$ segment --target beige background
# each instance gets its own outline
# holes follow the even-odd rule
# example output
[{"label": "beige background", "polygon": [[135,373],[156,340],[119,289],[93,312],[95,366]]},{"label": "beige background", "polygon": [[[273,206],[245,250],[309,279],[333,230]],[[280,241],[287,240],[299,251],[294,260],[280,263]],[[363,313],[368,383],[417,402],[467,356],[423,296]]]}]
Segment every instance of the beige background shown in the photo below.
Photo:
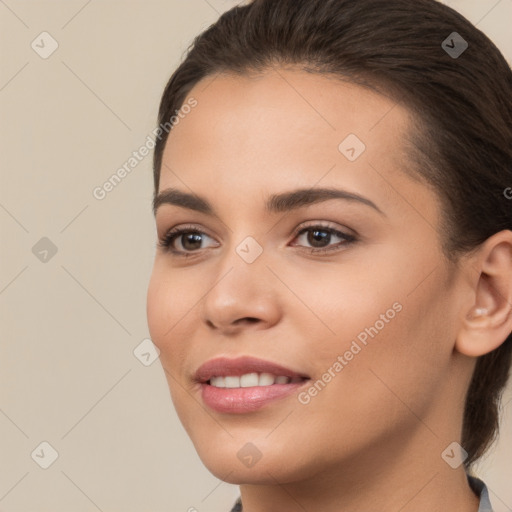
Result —
[{"label": "beige background", "polygon": [[[1,241],[0,301],[2,333],[0,363],[0,510],[7,512],[36,511],[227,512],[238,494],[238,487],[220,482],[202,466],[172,407],[164,374],[158,360],[146,367],[133,352],[148,335],[145,308],[146,291],[154,254],[155,234],[150,205],[152,194],[151,156],[146,157],[103,201],[93,198],[92,189],[103,184],[143,144],[155,125],[158,102],[164,85],[192,38],[237,2],[216,0],[129,1],[99,0],[0,0],[0,152],[1,158],[0,219]],[[512,511],[512,392],[509,387],[505,401],[501,442],[480,467],[480,475],[488,483],[496,512]],[[510,62],[512,58],[512,0],[462,0],[445,2],[459,10],[494,40]],[[30,47],[34,40],[40,53],[52,48],[48,36],[37,37],[46,30],[60,45],[46,60]],[[38,446],[46,440],[59,455],[47,470],[37,465],[51,460],[49,448]],[[43,253],[47,245],[46,236],[58,250],[55,255]]]}]

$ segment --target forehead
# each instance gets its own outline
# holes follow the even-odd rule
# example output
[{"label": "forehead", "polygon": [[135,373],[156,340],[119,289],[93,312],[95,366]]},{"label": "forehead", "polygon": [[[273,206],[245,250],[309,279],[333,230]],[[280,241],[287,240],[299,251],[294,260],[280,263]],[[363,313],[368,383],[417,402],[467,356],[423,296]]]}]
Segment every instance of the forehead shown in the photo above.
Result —
[{"label": "forehead", "polygon": [[[308,151],[312,146],[337,149],[339,137],[347,133],[353,133],[369,142],[374,142],[389,133],[390,124],[396,129],[405,123],[408,112],[392,100],[367,88],[327,75],[314,74],[296,69],[272,69],[256,75],[219,74],[207,77],[194,86],[187,97],[196,99],[197,105],[173,129],[169,138],[169,146],[182,143],[185,137],[192,143],[199,139],[205,152],[212,145],[217,149],[231,149],[233,154],[246,149],[272,150],[277,146],[283,147],[294,146],[307,142]],[[377,129],[383,122],[387,129]]]},{"label": "forehead", "polygon": [[185,100],[192,98],[198,103],[184,115],[171,131],[164,151],[159,190],[169,187],[178,187],[205,196],[215,191],[220,201],[223,191],[245,195],[248,201],[256,195],[260,200],[269,193],[301,186],[342,186],[353,191],[367,190],[370,195],[378,193],[392,201],[389,185],[376,192],[376,185],[381,181],[407,180],[403,171],[407,166],[404,141],[409,127],[409,113],[404,107],[390,99],[367,88],[329,76],[310,73],[296,69],[273,69],[257,75],[234,75],[222,74],[206,77],[192,89]]}]

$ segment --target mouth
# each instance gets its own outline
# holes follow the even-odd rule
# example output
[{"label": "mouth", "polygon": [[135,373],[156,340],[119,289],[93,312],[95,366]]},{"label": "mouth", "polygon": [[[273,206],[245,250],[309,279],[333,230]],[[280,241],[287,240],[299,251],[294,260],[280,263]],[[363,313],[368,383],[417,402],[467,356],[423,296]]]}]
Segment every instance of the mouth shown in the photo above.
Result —
[{"label": "mouth", "polygon": [[196,382],[202,383],[207,383],[216,387],[225,387],[229,388],[240,387],[265,386],[277,384],[286,384],[292,381],[297,382],[310,378],[309,375],[290,369],[276,363],[248,356],[242,356],[235,358],[230,358],[222,357],[209,360],[198,368],[194,376]]},{"label": "mouth", "polygon": [[268,361],[245,356],[233,359],[225,358],[216,358],[205,363],[196,372],[195,379],[201,386],[201,396],[205,405],[218,412],[240,414],[254,411],[278,399],[288,397],[310,380],[310,376]]},{"label": "mouth", "polygon": [[276,375],[264,372],[262,373],[253,372],[251,373],[247,373],[240,376],[229,375],[223,376],[213,376],[205,383],[218,388],[228,388],[232,389],[237,388],[258,387],[262,387],[280,384],[298,383],[308,379],[304,377],[291,377],[284,375]]}]

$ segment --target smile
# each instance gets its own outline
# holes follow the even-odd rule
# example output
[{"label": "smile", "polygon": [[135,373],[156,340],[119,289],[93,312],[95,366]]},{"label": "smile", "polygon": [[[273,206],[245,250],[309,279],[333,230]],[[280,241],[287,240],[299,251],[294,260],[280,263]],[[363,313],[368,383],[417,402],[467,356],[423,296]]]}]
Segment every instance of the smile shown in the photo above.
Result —
[{"label": "smile", "polygon": [[276,384],[286,384],[300,382],[305,379],[299,377],[277,376],[270,373],[259,373],[253,372],[238,376],[212,376],[208,382],[209,385],[219,388],[236,388],[259,387],[268,386]]},{"label": "smile", "polygon": [[220,357],[207,361],[198,368],[193,377],[200,387],[202,402],[211,409],[219,413],[238,414],[253,412],[278,400],[292,395],[300,390],[310,378],[308,375],[273,362],[264,360],[250,356],[240,356],[235,358]]}]

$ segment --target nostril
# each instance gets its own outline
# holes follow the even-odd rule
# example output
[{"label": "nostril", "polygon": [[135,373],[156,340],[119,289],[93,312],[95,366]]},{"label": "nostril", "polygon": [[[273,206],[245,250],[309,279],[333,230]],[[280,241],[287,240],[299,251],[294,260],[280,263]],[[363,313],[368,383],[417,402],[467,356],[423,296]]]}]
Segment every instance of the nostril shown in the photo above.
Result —
[{"label": "nostril", "polygon": [[250,317],[247,317],[240,319],[235,322],[235,324],[241,323],[244,322],[251,323],[255,323],[259,321],[259,319],[258,318]]}]

